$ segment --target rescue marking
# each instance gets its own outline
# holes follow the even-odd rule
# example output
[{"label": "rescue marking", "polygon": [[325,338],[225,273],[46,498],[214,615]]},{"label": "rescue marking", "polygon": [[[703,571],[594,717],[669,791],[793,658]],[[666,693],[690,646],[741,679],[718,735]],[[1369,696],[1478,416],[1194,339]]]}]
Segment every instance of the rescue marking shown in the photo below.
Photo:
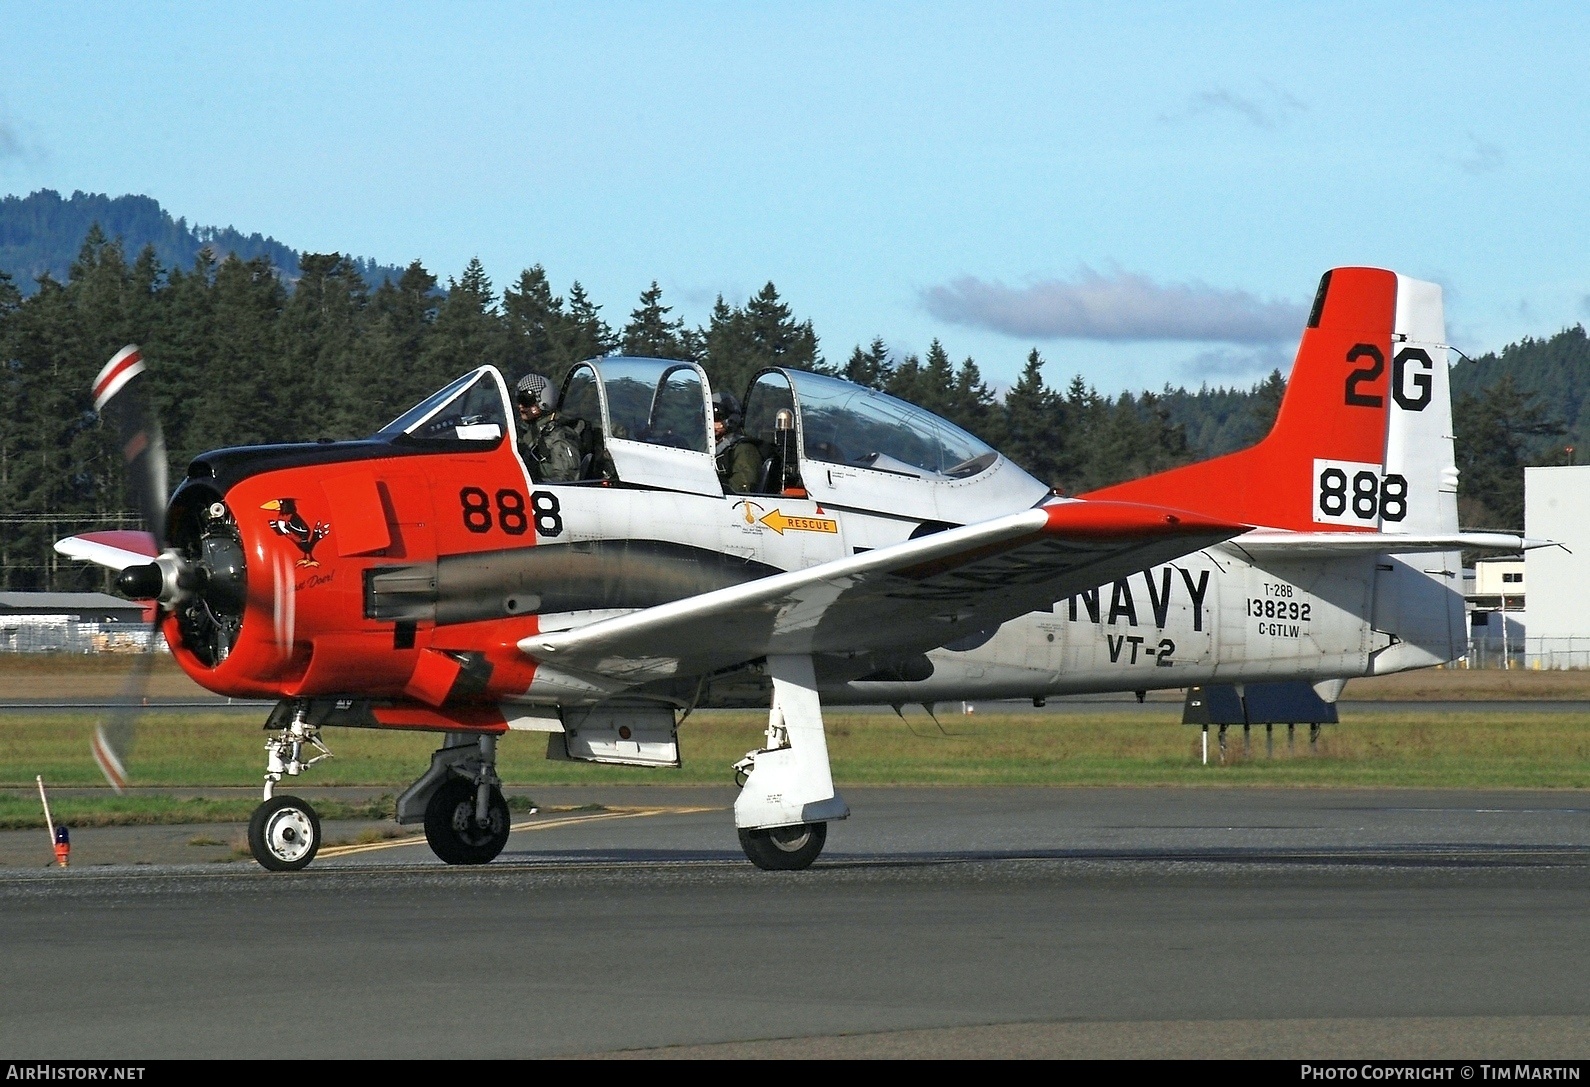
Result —
[{"label": "rescue marking", "polygon": [[781,535],[787,530],[829,533],[837,533],[837,521],[823,518],[785,515],[780,509],[775,509],[760,518],[760,522]]}]

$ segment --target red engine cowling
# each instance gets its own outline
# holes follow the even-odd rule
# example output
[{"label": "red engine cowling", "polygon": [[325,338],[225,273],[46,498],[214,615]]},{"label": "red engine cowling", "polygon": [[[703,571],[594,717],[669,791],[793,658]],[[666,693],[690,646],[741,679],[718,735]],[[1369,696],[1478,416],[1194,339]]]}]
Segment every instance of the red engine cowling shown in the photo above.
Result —
[{"label": "red engine cowling", "polygon": [[[406,456],[341,460],[254,472],[231,484],[204,474],[203,457],[173,498],[168,516],[169,540],[198,572],[194,584],[168,615],[163,630],[178,662],[199,684],[224,695],[250,698],[349,697],[411,701],[435,707],[451,700],[490,701],[528,686],[532,668],[516,650],[517,640],[535,631],[535,617],[445,627],[446,638],[438,639],[433,615],[394,620],[373,605],[372,575],[410,570],[422,584],[428,567],[434,582],[438,535],[434,511],[455,472],[519,472],[510,451],[505,465],[496,457]],[[460,684],[460,677],[471,660],[479,662],[477,681]]]}]

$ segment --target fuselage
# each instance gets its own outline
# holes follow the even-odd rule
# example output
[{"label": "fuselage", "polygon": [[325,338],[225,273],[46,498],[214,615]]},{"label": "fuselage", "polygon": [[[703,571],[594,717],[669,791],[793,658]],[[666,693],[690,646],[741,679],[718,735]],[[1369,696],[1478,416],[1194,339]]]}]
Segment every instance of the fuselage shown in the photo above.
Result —
[{"label": "fuselage", "polygon": [[[404,699],[428,703],[592,703],[620,693],[684,705],[766,705],[766,686],[754,661],[726,674],[649,683],[642,688],[535,664],[518,649],[520,639],[885,547],[951,526],[1060,499],[991,450],[964,476],[928,472],[875,454],[868,465],[801,458],[796,487],[773,481],[761,494],[724,494],[709,454],[662,445],[620,462],[622,477],[535,483],[505,424],[451,426],[444,441],[419,440],[401,429],[367,441],[219,451],[196,459],[170,507],[172,540],[192,553],[238,554],[241,607],[231,620],[200,600],[175,609],[165,631],[183,667],[213,691],[240,697]],[[1322,680],[1435,663],[1456,655],[1462,631],[1434,580],[1418,637],[1376,619],[1376,591],[1403,566],[1402,583],[1427,572],[1373,556],[1259,564],[1234,545],[1222,545],[1058,601],[1034,600],[1030,614],[907,658],[857,657],[816,661],[822,697],[830,703],[906,703],[1182,687],[1210,680],[1240,682],[1282,677]],[[625,453],[638,444],[609,435],[608,446]],[[495,371],[482,371],[477,384],[502,385]]]}]

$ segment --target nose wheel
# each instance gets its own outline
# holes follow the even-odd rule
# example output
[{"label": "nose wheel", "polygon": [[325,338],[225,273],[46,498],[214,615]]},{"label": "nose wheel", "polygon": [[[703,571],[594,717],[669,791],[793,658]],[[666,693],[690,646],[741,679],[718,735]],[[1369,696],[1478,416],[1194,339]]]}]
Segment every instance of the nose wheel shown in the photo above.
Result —
[{"label": "nose wheel", "polygon": [[313,860],[321,844],[321,831],[318,815],[308,803],[296,797],[284,795],[267,800],[256,809],[250,821],[248,836],[251,853],[260,866],[273,871],[295,871],[304,868]]}]

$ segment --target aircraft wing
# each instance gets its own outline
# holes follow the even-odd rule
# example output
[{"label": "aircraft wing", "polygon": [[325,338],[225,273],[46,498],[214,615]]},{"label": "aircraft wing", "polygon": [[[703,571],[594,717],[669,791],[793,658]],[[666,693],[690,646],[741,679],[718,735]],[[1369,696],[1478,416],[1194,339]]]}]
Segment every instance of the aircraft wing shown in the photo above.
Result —
[{"label": "aircraft wing", "polygon": [[147,564],[160,555],[153,535],[147,532],[128,530],[111,530],[87,533],[58,540],[53,547],[59,553],[73,559],[91,562],[119,571],[132,566]]},{"label": "aircraft wing", "polygon": [[773,654],[902,654],[924,652],[1084,591],[1235,536],[1248,528],[1157,506],[1107,501],[1062,501],[822,564],[695,596],[564,631],[532,635],[517,643],[525,654],[553,668],[639,682],[676,675],[699,675]]},{"label": "aircraft wing", "polygon": [[1254,557],[1326,558],[1336,556],[1470,550],[1514,552],[1553,545],[1552,541],[1527,538],[1515,533],[1501,532],[1467,532],[1432,534],[1401,534],[1370,532],[1296,532],[1268,529],[1257,529],[1226,542],[1228,548],[1245,552]]}]

